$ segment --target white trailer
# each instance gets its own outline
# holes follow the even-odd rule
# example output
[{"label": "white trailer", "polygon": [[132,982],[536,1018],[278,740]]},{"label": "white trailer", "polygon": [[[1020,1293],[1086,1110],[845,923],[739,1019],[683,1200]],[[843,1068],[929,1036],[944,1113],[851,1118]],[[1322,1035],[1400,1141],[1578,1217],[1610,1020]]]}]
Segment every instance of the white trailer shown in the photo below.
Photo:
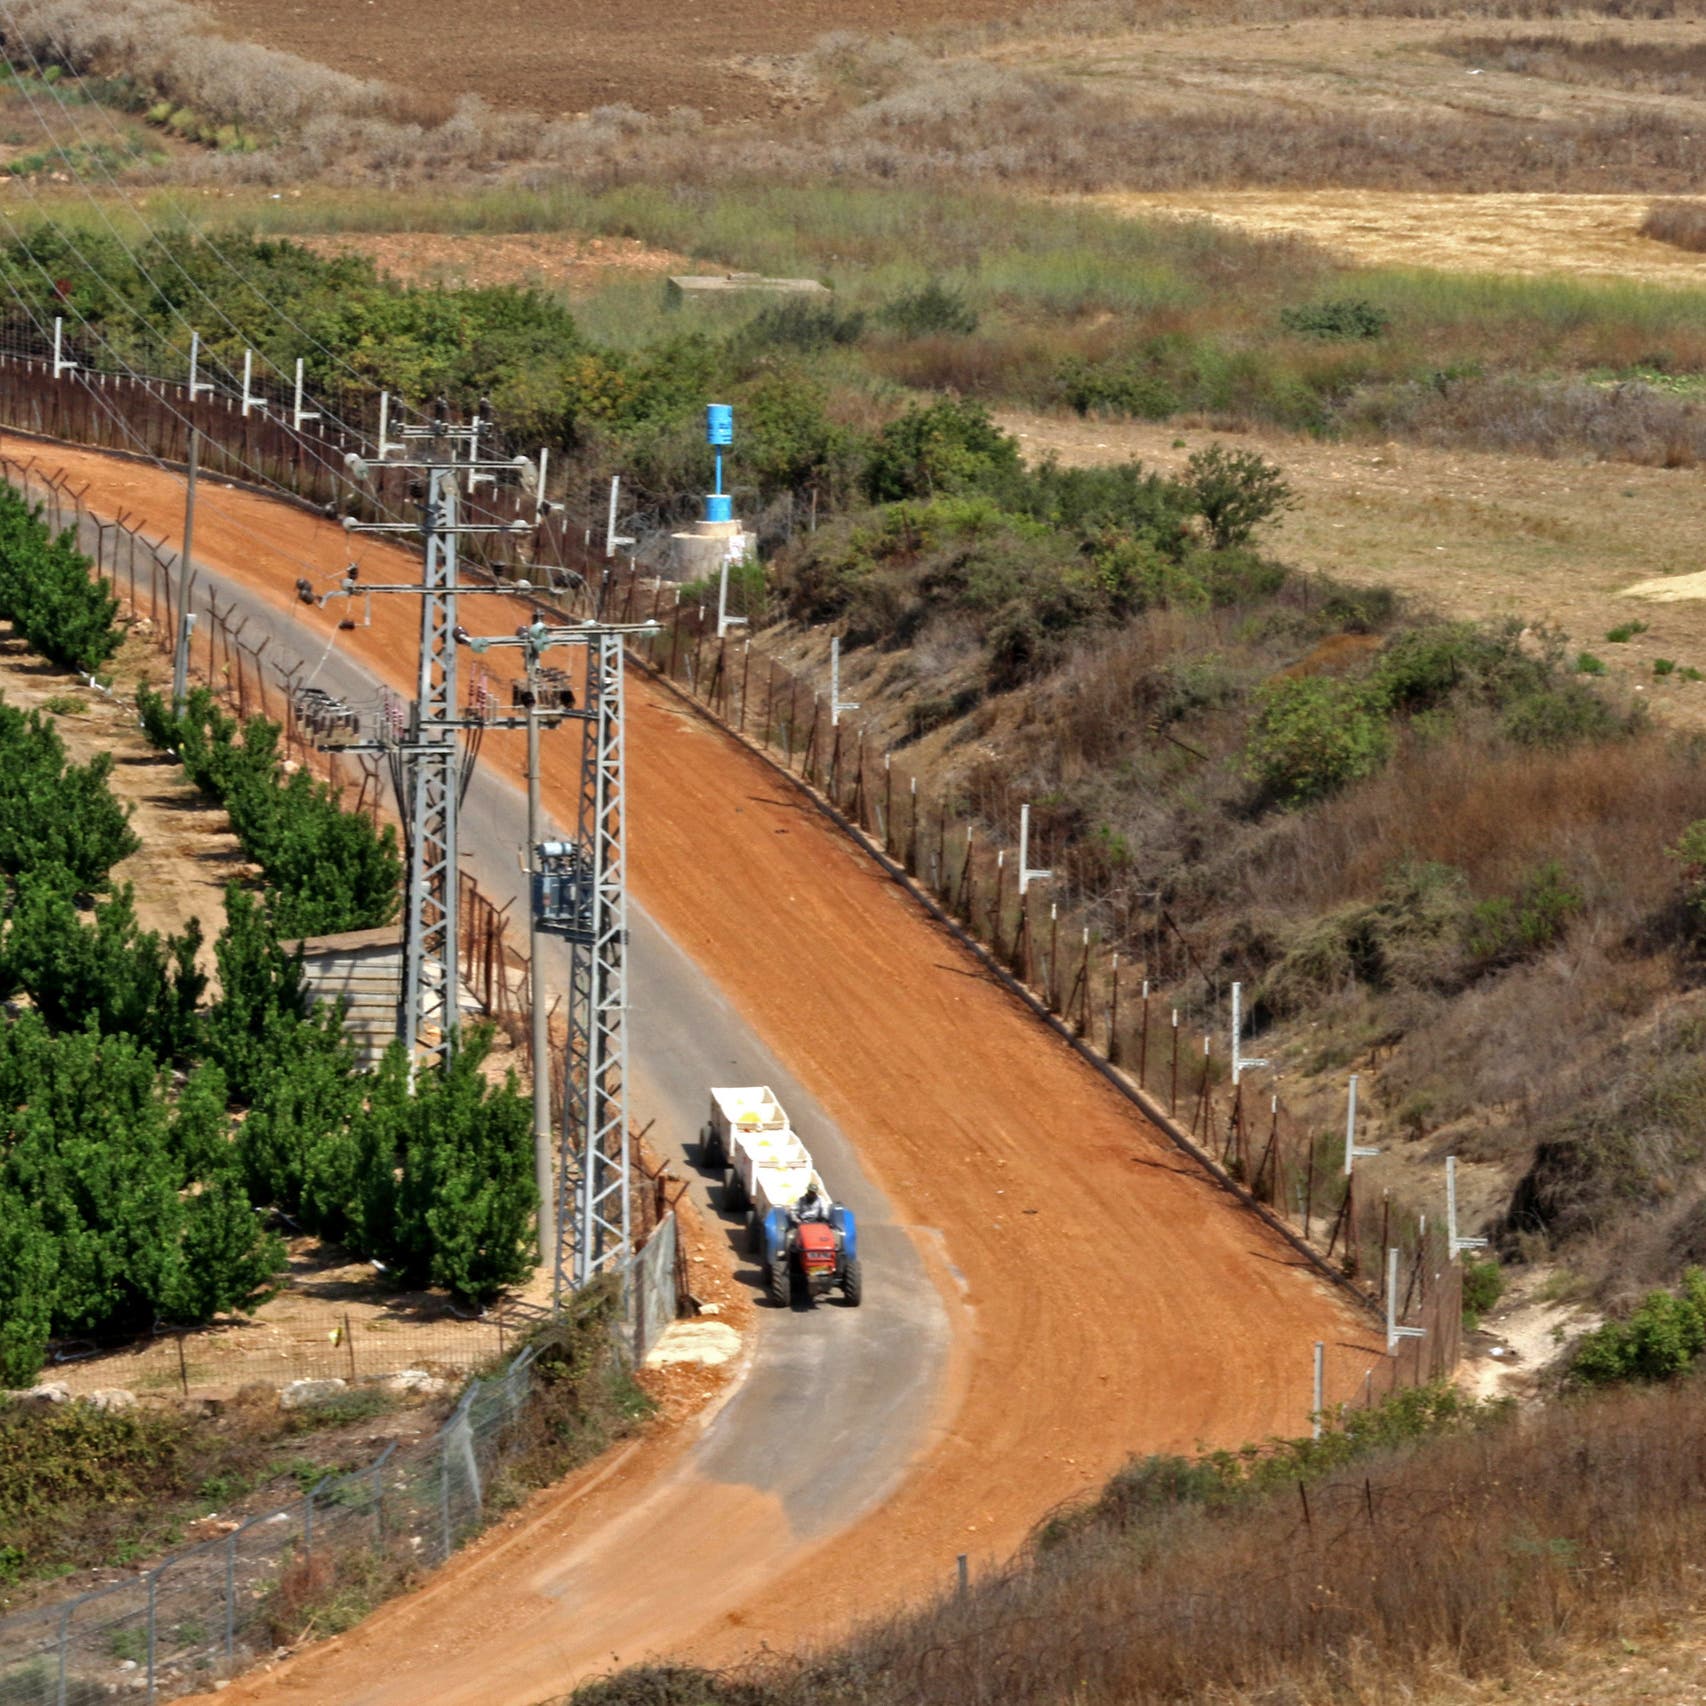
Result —
[{"label": "white trailer", "polygon": [[732,1137],[737,1131],[751,1133],[776,1133],[789,1131],[788,1118],[774,1092],[768,1086],[712,1087],[710,1094],[710,1117],[701,1134],[702,1163],[708,1168],[726,1166],[732,1155]]},{"label": "white trailer", "polygon": [[712,1088],[710,1116],[702,1142],[705,1165],[724,1167],[723,1206],[732,1213],[746,1211],[749,1248],[756,1249],[760,1241],[759,1227],[772,1208],[790,1208],[811,1190],[828,1203],[828,1192],[802,1140],[792,1129],[778,1100],[767,1086]]}]

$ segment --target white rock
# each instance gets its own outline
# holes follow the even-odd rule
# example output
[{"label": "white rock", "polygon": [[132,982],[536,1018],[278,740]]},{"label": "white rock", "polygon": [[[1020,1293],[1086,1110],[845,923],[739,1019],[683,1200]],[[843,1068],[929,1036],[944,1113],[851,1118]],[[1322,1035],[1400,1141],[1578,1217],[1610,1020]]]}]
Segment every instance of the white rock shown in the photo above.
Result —
[{"label": "white rock", "polygon": [[388,1376],[381,1384],[386,1392],[397,1395],[427,1397],[441,1395],[449,1390],[449,1383],[421,1369],[405,1369]]},{"label": "white rock", "polygon": [[726,1322],[699,1319],[674,1322],[664,1329],[657,1343],[645,1358],[646,1365],[655,1367],[685,1364],[716,1366],[727,1362],[738,1353],[740,1345],[739,1333]]},{"label": "white rock", "polygon": [[44,1383],[29,1389],[6,1391],[0,1394],[4,1399],[24,1404],[32,1404],[45,1407],[68,1402],[71,1396],[70,1389],[62,1383]]},{"label": "white rock", "polygon": [[135,1393],[126,1389],[98,1389],[87,1394],[84,1401],[100,1411],[115,1411],[133,1409],[137,1404],[137,1398]]},{"label": "white rock", "polygon": [[326,1403],[348,1389],[345,1379],[333,1377],[322,1379],[298,1379],[287,1384],[278,1395],[280,1408],[288,1410],[307,1408]]}]

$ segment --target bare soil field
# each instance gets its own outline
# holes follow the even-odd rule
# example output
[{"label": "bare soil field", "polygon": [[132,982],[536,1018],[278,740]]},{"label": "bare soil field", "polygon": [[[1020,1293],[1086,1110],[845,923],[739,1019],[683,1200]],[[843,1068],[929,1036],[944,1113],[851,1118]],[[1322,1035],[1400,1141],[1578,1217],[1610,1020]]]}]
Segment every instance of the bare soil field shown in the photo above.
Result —
[{"label": "bare soil field", "polygon": [[714,6],[703,0],[652,0],[641,12],[620,0],[585,0],[571,8],[495,0],[483,7],[472,30],[466,9],[448,0],[365,0],[365,4],[277,5],[271,0],[201,0],[226,34],[288,51],[361,77],[378,78],[425,96],[450,99],[471,92],[496,107],[565,116],[615,104],[652,112],[691,107],[713,121],[761,119],[790,111],[799,101],[791,80],[776,67],[774,56],[800,52],[826,32],[844,30],[883,34],[940,22],[1013,18],[1027,9],[1022,0],[944,0],[925,17],[899,0],[852,0],[781,8],[756,0]]},{"label": "bare soil field", "polygon": [[[960,1550],[982,1561],[1007,1555],[1047,1508],[1096,1484],[1131,1451],[1239,1443],[1297,1429],[1305,1419],[1311,1341],[1329,1343],[1334,1395],[1349,1395],[1375,1356],[1365,1323],[1279,1239],[1212,1186],[1064,1045],[1048,1035],[838,833],[761,762],[639,680],[629,698],[633,892],[677,943],[736,996],[757,1030],[826,1105],[885,1192],[910,1214],[959,1324],[958,1373],[940,1435],[889,1501],[845,1536],[802,1542],[770,1496],[690,1476],[631,1490],[596,1577],[565,1562],[580,1486],[536,1500],[516,1531],[452,1564],[426,1593],[397,1603],[351,1634],[225,1696],[243,1699],[532,1702],[612,1659],[671,1649],[720,1654],[809,1637],[941,1581]],[[288,610],[303,559],[336,569],[347,556],[343,530],[243,492],[226,492],[197,525],[198,556]],[[169,532],[175,485],[153,470],[67,449],[52,458],[91,482],[91,504],[128,508]],[[389,601],[349,643],[401,686],[411,643],[410,612]],[[508,602],[467,596],[462,619],[477,632],[514,626]],[[745,1596],[732,1613],[707,1614],[703,1586],[727,1568]],[[561,745],[546,759],[546,802],[574,791],[572,755]],[[514,742],[491,740],[486,761],[519,768]],[[861,1560],[857,1573],[823,1567],[823,1545]],[[707,837],[703,825],[728,818],[739,833]]]},{"label": "bare soil field", "polygon": [[1650,196],[1523,193],[1451,194],[1372,189],[1325,189],[1300,191],[1228,190],[1111,193],[1087,198],[1091,203],[1128,215],[1206,219],[1257,235],[1301,237],[1352,263],[1515,275],[1551,273],[1633,279],[1656,284],[1695,288],[1706,282],[1706,257],[1642,235],[1639,227],[1654,198]]},{"label": "bare soil field", "polygon": [[[1190,453],[1212,442],[1257,449],[1281,465],[1300,502],[1267,535],[1273,553],[1290,562],[1362,583],[1386,585],[1448,615],[1507,617],[1559,627],[1578,645],[1628,675],[1665,721],[1706,728],[1706,684],[1652,673],[1656,658],[1706,670],[1706,577],[1698,575],[1698,540],[1706,523],[1706,494],[1697,472],[1426,449],[1407,445],[1335,444],[1276,434],[1226,434],[1158,425],[1005,412],[997,417],[1032,457],[1053,453],[1065,464],[1108,463],[1135,457],[1160,470],[1179,471]],[[1622,644],[1605,642],[1609,629],[1642,621],[1648,628]]]}]

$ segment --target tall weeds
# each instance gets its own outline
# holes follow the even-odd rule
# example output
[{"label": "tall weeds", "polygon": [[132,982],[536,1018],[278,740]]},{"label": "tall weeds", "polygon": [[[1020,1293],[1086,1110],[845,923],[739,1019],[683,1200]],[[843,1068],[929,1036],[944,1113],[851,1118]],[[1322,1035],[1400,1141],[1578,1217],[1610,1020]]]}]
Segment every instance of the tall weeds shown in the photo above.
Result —
[{"label": "tall weeds", "polygon": [[1505,1679],[1563,1659],[1570,1643],[1610,1638],[1697,1603],[1706,1555],[1706,1459],[1696,1447],[1706,1416],[1706,1391],[1693,1384],[1556,1407],[1517,1425],[1455,1436],[1215,1513],[1195,1504],[1150,1513],[1132,1527],[1096,1527],[959,1595],[866,1628],[838,1647],[796,1658],[763,1660],[732,1678],[676,1676],[664,1692],[658,1673],[632,1673],[580,1689],[576,1706],[695,1701],[765,1706],[1155,1706],[1208,1699],[1236,1702],[1409,1700],[1422,1679]]}]

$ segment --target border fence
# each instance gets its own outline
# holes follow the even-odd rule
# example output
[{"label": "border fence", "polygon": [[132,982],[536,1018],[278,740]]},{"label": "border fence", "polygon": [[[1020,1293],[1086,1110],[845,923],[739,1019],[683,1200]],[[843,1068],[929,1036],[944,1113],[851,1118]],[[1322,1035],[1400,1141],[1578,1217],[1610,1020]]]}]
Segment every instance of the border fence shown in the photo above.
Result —
[{"label": "border fence", "polygon": [[[1020,801],[1008,777],[985,768],[950,798],[907,769],[807,676],[789,669],[746,634],[718,636],[714,609],[626,563],[595,556],[565,509],[541,511],[525,493],[491,488],[478,501],[483,517],[536,522],[530,536],[499,535],[471,577],[527,575],[540,614],[663,624],[635,653],[652,672],[813,792],[980,951],[988,961],[1220,1179],[1367,1299],[1385,1308],[1391,1247],[1402,1249],[1399,1325],[1422,1323],[1424,1338],[1400,1334],[1368,1388],[1436,1377],[1456,1366],[1461,1336],[1451,1304],[1462,1284],[1454,1252],[1438,1225],[1358,1186],[1333,1137],[1293,1117],[1275,1095],[1262,1108],[1247,1082],[1231,1083],[1229,1040],[1217,1019],[1227,992],[1158,895],[1109,889],[1070,858],[1045,810],[1031,814],[1036,858],[1059,867],[1048,886],[1019,882]],[[183,457],[186,419],[204,431],[213,456],[229,453],[235,478],[259,470],[309,501],[393,513],[408,504],[405,472],[372,465],[365,485],[342,474],[344,447],[367,453],[369,441],[291,427],[285,410],[239,412],[230,394],[193,399],[184,385],[71,370],[61,377],[37,354],[0,353],[0,422],[97,446],[124,447],[128,438],[167,460]],[[251,695],[281,694],[286,728],[304,763],[316,755],[294,726],[287,673],[264,661],[216,612],[205,642],[209,674],[240,709]],[[142,607],[136,555],[140,538],[149,612],[171,611],[173,559],[126,519],[87,521],[101,538],[100,567]],[[490,924],[468,962],[494,968],[479,984],[488,1009],[525,1046],[525,963]],[[328,771],[376,811],[379,772],[340,778],[334,753]],[[85,519],[79,493],[43,476],[54,504]]]}]

